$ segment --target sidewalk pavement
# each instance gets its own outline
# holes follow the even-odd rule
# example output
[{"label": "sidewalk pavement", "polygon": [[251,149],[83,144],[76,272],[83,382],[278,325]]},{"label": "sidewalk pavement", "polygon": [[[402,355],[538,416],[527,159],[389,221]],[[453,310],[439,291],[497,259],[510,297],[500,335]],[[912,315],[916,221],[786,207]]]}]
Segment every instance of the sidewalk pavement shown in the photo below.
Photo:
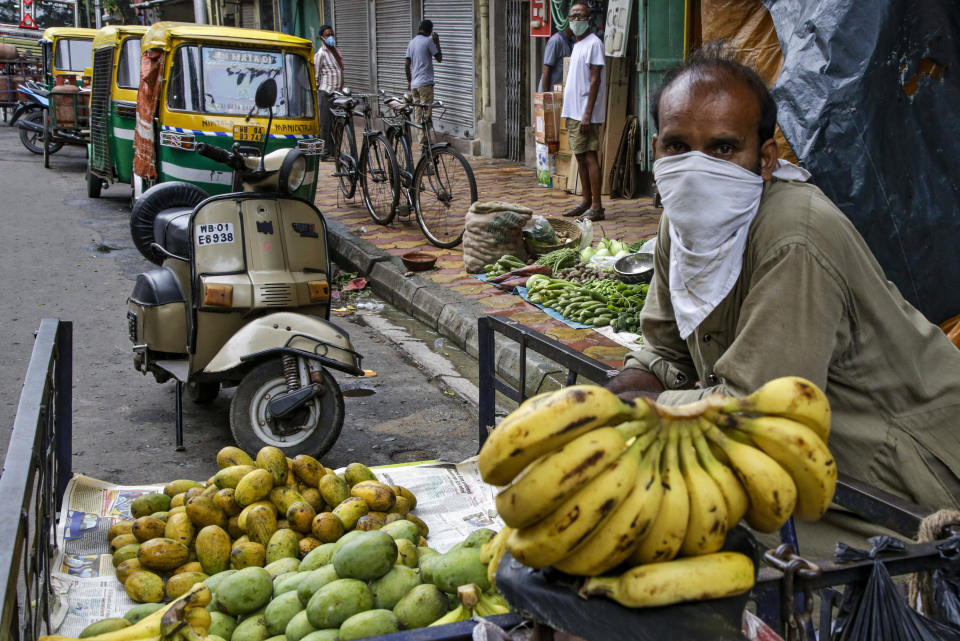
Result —
[{"label": "sidewalk pavement", "polygon": [[[363,204],[359,184],[354,199],[345,200],[337,187],[333,163],[320,163],[316,203],[327,219],[332,256],[341,267],[364,274],[375,293],[477,357],[477,319],[485,315],[502,316],[540,332],[614,368],[618,368],[629,349],[590,329],[573,329],[554,319],[516,295],[508,294],[482,282],[465,272],[461,248],[441,249],[430,244],[422,234],[413,215],[404,221],[397,218],[387,227],[374,223]],[[533,169],[499,159],[469,158],[478,186],[479,202],[497,200],[521,204],[542,215],[556,215],[578,203],[580,196],[538,186]],[[594,226],[595,239],[604,233],[610,237],[634,242],[656,235],[659,213],[649,198],[605,200],[606,219]],[[398,256],[411,251],[422,251],[439,257],[434,270],[414,274],[407,271]],[[508,376],[518,371],[516,345],[498,346],[497,367]],[[534,371],[528,376],[527,389],[530,395],[538,391],[546,376],[560,369],[536,361]]]}]

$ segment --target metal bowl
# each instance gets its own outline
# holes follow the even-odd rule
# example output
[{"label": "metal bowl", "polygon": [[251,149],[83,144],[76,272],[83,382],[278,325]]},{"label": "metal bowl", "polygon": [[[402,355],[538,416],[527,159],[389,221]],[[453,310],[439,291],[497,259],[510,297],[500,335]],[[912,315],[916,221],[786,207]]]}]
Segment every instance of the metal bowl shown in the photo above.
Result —
[{"label": "metal bowl", "polygon": [[649,283],[652,278],[654,266],[653,261],[653,254],[648,252],[637,252],[639,253],[630,254],[619,259],[614,265],[614,271],[622,282],[630,284],[641,283]]},{"label": "metal bowl", "polygon": [[409,252],[401,256],[401,260],[408,270],[413,271],[424,271],[433,268],[437,260],[437,257],[423,252]]}]

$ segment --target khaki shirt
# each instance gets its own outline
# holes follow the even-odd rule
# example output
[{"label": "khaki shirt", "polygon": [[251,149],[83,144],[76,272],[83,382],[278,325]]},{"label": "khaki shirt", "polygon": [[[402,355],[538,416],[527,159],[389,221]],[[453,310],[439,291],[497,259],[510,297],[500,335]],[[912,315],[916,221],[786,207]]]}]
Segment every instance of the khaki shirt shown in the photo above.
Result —
[{"label": "khaki shirt", "polygon": [[645,347],[626,356],[625,368],[639,368],[653,373],[666,387],[659,400],[668,404],[686,403],[715,391],[744,397],[770,379],[785,375],[803,376],[825,389],[832,406],[833,424],[829,445],[841,472],[932,508],[960,506],[960,351],[899,294],[897,287],[886,279],[878,263],[853,225],[817,187],[804,183],[774,180],[765,184],[759,211],[750,228],[741,275],[731,292],[685,341],[679,336],[669,295],[668,272],[670,243],[666,215],[661,220],[655,258],[655,273],[642,316]]}]

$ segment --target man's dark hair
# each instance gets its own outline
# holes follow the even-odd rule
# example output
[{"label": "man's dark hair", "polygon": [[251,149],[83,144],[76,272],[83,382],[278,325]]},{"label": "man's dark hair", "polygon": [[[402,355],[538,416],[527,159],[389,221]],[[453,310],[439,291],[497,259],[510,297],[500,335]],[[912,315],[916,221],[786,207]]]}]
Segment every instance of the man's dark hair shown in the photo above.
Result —
[{"label": "man's dark hair", "polygon": [[318,35],[319,33],[322,38],[323,33],[328,29],[332,30],[332,26],[328,24],[324,24],[319,27]]},{"label": "man's dark hair", "polygon": [[665,76],[660,86],[653,94],[649,111],[655,127],[659,132],[659,107],[663,91],[681,77],[691,76],[696,80],[719,76],[739,81],[745,84],[757,98],[760,114],[758,129],[759,138],[761,143],[773,137],[777,121],[777,106],[763,80],[754,69],[735,60],[736,51],[723,40],[719,40],[706,43],[687,57],[682,66],[671,70]]},{"label": "man's dark hair", "polygon": [[425,19],[419,24],[419,31],[428,36],[432,34],[433,28],[433,24],[431,20]]}]

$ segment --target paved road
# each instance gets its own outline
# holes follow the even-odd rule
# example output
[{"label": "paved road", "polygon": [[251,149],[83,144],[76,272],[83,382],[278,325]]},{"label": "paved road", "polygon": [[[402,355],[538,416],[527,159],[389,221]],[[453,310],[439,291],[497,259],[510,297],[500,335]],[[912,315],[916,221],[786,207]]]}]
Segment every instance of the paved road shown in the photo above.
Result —
[{"label": "paved road", "polygon": [[[214,455],[219,448],[232,442],[226,417],[232,390],[226,390],[211,407],[185,406],[186,453],[174,452],[174,384],[160,385],[134,371],[125,318],[126,301],[137,273],[151,267],[132,246],[128,228],[127,185],[114,185],[98,200],[87,199],[84,185],[85,153],[80,147],[67,147],[52,157],[50,170],[43,169],[41,159],[22,148],[16,131],[0,121],[0,192],[2,196],[0,236],[0,439],[4,453],[36,327],[43,317],[57,317],[74,321],[74,470],[112,482],[133,483],[179,478],[206,478],[215,470]],[[402,355],[391,341],[362,323],[360,316],[333,319],[347,330],[364,358],[364,366],[379,373],[375,378],[361,379],[335,374],[344,389],[360,385],[374,394],[346,398],[346,418],[342,436],[323,462],[334,467],[358,460],[372,465],[437,457],[459,460],[476,452],[476,412],[471,406]]]}]

